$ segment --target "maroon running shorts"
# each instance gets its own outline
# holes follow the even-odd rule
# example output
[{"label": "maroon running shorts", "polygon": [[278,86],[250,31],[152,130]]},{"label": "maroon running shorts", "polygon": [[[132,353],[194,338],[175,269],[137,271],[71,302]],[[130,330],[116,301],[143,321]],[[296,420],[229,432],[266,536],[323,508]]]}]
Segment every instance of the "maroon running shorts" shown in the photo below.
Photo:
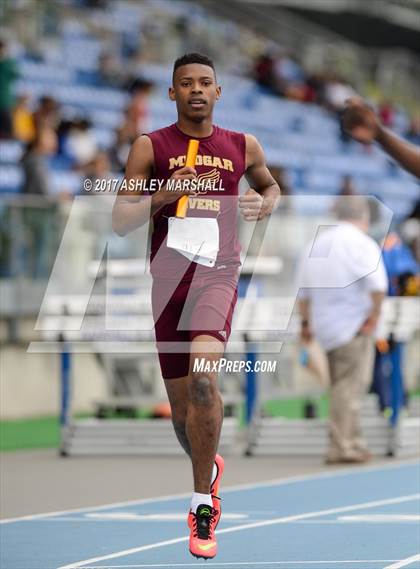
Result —
[{"label": "maroon running shorts", "polygon": [[195,337],[205,334],[216,338],[225,345],[231,333],[231,324],[237,297],[237,288],[238,274],[232,270],[220,269],[204,276],[195,274],[192,280],[182,281],[178,284],[172,280],[159,278],[153,278],[152,297],[152,306],[155,325],[155,332],[161,370],[164,379],[180,378],[188,375],[190,364],[190,344]]}]

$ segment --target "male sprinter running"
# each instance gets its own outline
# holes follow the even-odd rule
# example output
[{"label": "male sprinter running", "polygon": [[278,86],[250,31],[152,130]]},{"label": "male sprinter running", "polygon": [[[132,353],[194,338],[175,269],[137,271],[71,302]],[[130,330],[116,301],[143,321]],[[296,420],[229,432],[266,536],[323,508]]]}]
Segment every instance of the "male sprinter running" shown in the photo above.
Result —
[{"label": "male sprinter running", "polygon": [[[240,265],[236,228],[237,204],[245,220],[256,221],[270,215],[278,203],[280,190],[267,168],[262,148],[254,136],[223,129],[213,124],[212,118],[214,105],[221,95],[221,88],[217,83],[213,62],[205,55],[187,54],[175,61],[169,98],[176,103],[178,117],[176,123],[140,137],[134,142],[127,162],[126,180],[212,180],[222,185],[195,195],[190,190],[187,220],[175,219],[177,201],[185,192],[169,190],[166,184],[149,198],[119,192],[113,211],[113,227],[118,234],[124,235],[153,218],[153,229],[151,246],[151,272],[153,277],[152,304],[160,364],[172,411],[172,420],[178,440],[192,461],[194,488],[188,522],[191,531],[189,548],[194,557],[213,558],[218,552],[214,532],[220,517],[219,485],[224,465],[222,457],[216,454],[223,418],[223,405],[217,382],[217,374],[212,365],[204,366],[205,371],[194,370],[194,361],[218,362],[222,356],[231,330],[231,322],[237,295],[238,269]],[[191,250],[182,237],[185,220],[194,225],[189,228],[207,243],[207,257]],[[194,168],[184,166],[189,139],[199,139],[199,148]],[[239,198],[238,182],[245,173],[253,188]],[[211,259],[211,248],[218,251],[216,259]]]}]

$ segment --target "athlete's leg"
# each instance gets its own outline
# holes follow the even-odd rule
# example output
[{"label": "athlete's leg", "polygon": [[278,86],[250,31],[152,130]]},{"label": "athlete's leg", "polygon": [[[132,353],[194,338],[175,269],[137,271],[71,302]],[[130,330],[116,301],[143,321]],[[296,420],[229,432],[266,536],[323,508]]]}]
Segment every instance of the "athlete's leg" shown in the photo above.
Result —
[{"label": "athlete's leg", "polygon": [[[188,330],[178,330],[178,324],[183,311],[189,288],[188,284],[182,283],[175,286],[174,282],[161,279],[154,279],[152,291],[152,302],[159,361],[171,409],[172,421],[176,435],[181,445],[187,454],[191,455],[190,446],[186,434],[185,427],[188,405],[188,377],[190,362],[190,338]],[[186,347],[185,352],[181,352],[180,348],[184,343]]]},{"label": "athlete's leg", "polygon": [[[196,493],[209,494],[210,490],[213,467],[219,441],[223,418],[223,404],[217,383],[217,372],[213,370],[213,362],[218,362],[224,351],[224,344],[215,337],[203,334],[195,337],[191,343],[190,370],[188,385],[189,400],[186,422],[186,433],[190,444],[194,483],[194,489]],[[205,369],[209,366],[204,366],[204,371],[195,371],[193,365],[195,359],[202,359],[210,363],[210,370]]]},{"label": "athlete's leg", "polygon": [[186,424],[189,402],[189,376],[185,376],[180,378],[165,380],[165,385],[172,412],[172,420],[175,432],[179,442],[187,454],[191,457],[191,448],[186,431]]}]

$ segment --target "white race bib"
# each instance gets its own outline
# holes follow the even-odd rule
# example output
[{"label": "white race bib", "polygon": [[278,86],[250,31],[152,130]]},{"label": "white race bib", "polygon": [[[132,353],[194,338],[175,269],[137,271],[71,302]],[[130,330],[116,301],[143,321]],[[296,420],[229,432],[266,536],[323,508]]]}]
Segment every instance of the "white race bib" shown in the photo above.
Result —
[{"label": "white race bib", "polygon": [[168,221],[168,227],[167,246],[176,250],[191,261],[193,261],[199,264],[211,267],[215,265],[216,260],[219,249],[219,228],[217,219],[213,218],[197,218],[189,217],[183,218],[171,217]]}]

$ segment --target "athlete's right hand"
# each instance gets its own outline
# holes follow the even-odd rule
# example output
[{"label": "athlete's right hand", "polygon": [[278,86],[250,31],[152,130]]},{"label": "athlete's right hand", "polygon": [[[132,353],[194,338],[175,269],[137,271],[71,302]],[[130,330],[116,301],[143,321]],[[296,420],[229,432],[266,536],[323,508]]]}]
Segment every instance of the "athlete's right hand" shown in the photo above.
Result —
[{"label": "athlete's right hand", "polygon": [[[188,189],[176,190],[172,190],[168,189],[167,184],[161,189],[157,193],[160,199],[164,205],[171,203],[178,200],[181,197],[185,195],[190,195],[195,193],[194,190]],[[175,184],[179,181],[193,180],[197,178],[197,174],[196,170],[191,167],[185,166],[180,169],[175,171],[170,178],[170,180],[174,180]]]},{"label": "athlete's right hand", "polygon": [[188,179],[191,180],[196,178],[197,177],[197,173],[194,167],[185,166],[178,170],[177,170],[172,174],[171,179],[179,179],[184,180]]}]

